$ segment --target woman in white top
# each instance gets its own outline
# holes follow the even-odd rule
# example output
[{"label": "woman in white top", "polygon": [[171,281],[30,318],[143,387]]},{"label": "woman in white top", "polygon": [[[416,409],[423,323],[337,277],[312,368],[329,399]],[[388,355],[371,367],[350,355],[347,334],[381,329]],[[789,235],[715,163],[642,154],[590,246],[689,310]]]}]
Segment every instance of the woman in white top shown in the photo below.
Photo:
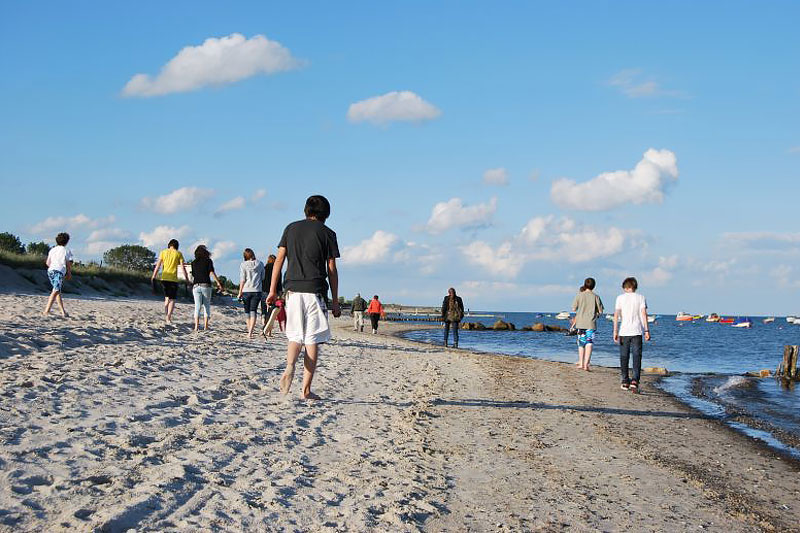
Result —
[{"label": "woman in white top", "polygon": [[65,310],[61,294],[62,290],[63,282],[71,279],[72,265],[73,258],[72,253],[66,246],[69,241],[70,237],[68,233],[59,233],[56,237],[56,246],[50,249],[46,262],[48,270],[47,274],[52,286],[52,291],[43,312],[44,316],[48,316],[54,302],[57,302],[62,316],[67,317],[68,315]]},{"label": "woman in white top", "polygon": [[[629,277],[623,281],[622,286],[624,293],[618,296],[616,300],[613,324],[613,334],[614,342],[620,344],[620,359],[621,389],[639,393],[643,339],[650,341],[650,336],[647,318],[647,303],[643,295],[635,293],[638,287],[637,278]],[[633,356],[632,366],[633,380],[629,379],[628,363],[631,355]]]}]

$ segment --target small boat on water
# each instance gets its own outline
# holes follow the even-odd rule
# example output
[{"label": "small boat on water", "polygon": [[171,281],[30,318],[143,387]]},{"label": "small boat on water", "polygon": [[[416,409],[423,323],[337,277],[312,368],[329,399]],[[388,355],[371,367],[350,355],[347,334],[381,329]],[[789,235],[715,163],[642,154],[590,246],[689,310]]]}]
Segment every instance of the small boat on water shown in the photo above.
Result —
[{"label": "small boat on water", "polygon": [[775,317],[773,316],[763,319],[763,323],[766,324],[772,323],[775,321]]},{"label": "small boat on water", "polygon": [[718,322],[720,321],[720,317],[717,313],[712,313],[707,316],[706,321],[707,322],[712,322],[710,323]]},{"label": "small boat on water", "polygon": [[655,323],[659,317],[658,315],[648,315],[647,318],[647,322],[650,323]]},{"label": "small boat on water", "polygon": [[748,317],[741,317],[736,319],[734,323],[733,322],[732,327],[739,328],[751,328],[752,326],[752,320]]},{"label": "small boat on water", "polygon": [[691,315],[684,312],[679,312],[676,316],[676,321],[692,321],[695,319],[694,315]]},{"label": "small boat on water", "polygon": [[569,312],[559,312],[555,317],[556,319],[563,320],[569,319],[571,315],[570,314]]},{"label": "small boat on water", "polygon": [[797,319],[796,317],[792,316],[787,316],[786,318],[786,322],[792,324],[794,324]]},{"label": "small boat on water", "polygon": [[718,322],[722,324],[733,324],[735,321],[736,320],[732,317],[721,317],[719,321]]}]

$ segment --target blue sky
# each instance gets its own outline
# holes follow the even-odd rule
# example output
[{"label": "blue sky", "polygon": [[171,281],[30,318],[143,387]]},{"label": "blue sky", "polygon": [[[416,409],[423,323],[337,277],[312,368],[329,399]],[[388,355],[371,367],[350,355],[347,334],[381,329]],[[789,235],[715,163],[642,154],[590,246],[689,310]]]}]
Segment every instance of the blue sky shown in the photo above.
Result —
[{"label": "blue sky", "polygon": [[585,276],[594,276],[609,306],[624,276],[636,274],[654,312],[800,313],[800,234],[796,225],[800,170],[800,75],[797,2],[580,2],[568,3],[495,2],[311,3],[287,6],[283,3],[144,2],[139,4],[30,2],[4,5],[0,23],[0,103],[4,126],[0,130],[0,231],[12,231],[26,240],[49,240],[64,229],[73,233],[72,247],[80,260],[98,259],[106,248],[129,241],[160,249],[174,235],[187,253],[201,240],[212,247],[222,274],[234,274],[245,245],[262,257],[275,247],[284,225],[300,217],[306,196],[322,193],[334,204],[329,225],[337,232],[343,256],[340,266],[342,295],[379,293],[383,300],[433,305],[454,285],[471,309],[564,310]]}]

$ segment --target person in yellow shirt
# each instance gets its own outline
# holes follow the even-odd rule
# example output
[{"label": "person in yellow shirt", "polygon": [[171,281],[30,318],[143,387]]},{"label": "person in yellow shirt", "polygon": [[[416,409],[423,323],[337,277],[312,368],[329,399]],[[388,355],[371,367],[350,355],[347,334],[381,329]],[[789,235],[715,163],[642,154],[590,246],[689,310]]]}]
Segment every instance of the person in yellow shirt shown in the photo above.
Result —
[{"label": "person in yellow shirt", "polygon": [[154,281],[161,268],[161,281],[165,294],[164,304],[166,325],[171,325],[172,316],[174,311],[175,301],[177,295],[179,278],[177,272],[179,266],[182,270],[185,282],[189,283],[189,277],[185,265],[185,261],[182,253],[178,251],[179,243],[176,239],[171,239],[168,244],[168,248],[161,251],[150,281]]}]

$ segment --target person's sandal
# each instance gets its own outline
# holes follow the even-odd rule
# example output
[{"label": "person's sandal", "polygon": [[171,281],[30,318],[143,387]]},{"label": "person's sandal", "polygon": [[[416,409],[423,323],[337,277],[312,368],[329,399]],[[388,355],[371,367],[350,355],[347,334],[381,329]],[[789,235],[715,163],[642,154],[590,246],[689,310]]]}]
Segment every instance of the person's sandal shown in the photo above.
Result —
[{"label": "person's sandal", "polygon": [[631,392],[636,393],[640,392],[639,391],[638,383],[636,381],[632,381],[629,388]]},{"label": "person's sandal", "polygon": [[627,383],[622,383],[620,387],[622,391],[623,390],[629,390],[629,384]]}]

